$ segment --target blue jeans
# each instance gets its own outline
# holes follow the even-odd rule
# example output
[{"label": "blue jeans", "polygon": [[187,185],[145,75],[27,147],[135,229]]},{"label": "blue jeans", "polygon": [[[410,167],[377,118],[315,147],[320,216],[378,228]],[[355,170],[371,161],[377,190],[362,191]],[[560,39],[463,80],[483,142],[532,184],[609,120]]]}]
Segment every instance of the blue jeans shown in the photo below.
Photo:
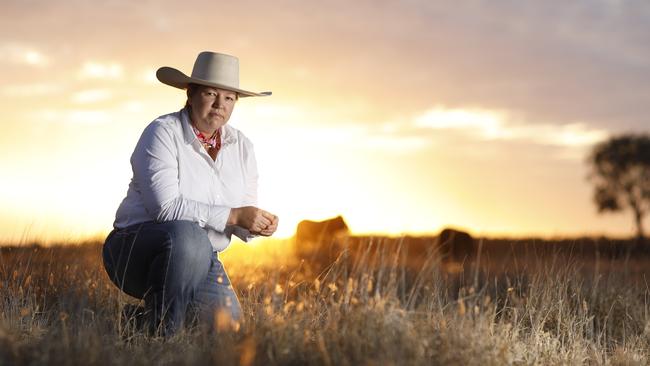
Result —
[{"label": "blue jeans", "polygon": [[114,230],[108,235],[103,248],[103,260],[105,268],[113,283],[130,296],[140,299],[144,299],[146,311],[149,315],[151,331],[165,335],[171,335],[184,326],[188,313],[197,315],[200,323],[213,326],[215,313],[225,314],[232,320],[239,320],[241,315],[241,307],[222,264],[215,253],[205,231],[196,223],[189,221],[171,221],[159,223],[149,222]]}]

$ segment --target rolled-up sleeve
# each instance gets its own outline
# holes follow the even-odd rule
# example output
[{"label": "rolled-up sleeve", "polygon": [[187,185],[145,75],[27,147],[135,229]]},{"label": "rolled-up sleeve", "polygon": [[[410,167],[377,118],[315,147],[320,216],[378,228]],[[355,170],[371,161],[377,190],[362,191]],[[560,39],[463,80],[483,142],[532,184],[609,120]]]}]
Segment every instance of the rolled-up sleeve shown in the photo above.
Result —
[{"label": "rolled-up sleeve", "polygon": [[136,147],[131,159],[134,179],[142,198],[145,208],[154,221],[159,222],[178,220],[186,220],[196,222],[201,226],[220,232],[224,231],[230,213],[231,207],[209,204],[185,198],[180,194],[178,158],[173,133],[160,124],[153,123],[145,129]]}]

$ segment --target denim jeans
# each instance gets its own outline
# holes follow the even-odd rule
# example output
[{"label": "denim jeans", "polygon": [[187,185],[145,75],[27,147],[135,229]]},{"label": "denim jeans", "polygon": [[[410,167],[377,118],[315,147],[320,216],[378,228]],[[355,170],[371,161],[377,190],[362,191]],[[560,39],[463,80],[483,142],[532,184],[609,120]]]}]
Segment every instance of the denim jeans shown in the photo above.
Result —
[{"label": "denim jeans", "polygon": [[240,304],[216,252],[212,252],[212,247],[205,231],[196,223],[189,221],[170,221],[160,223],[148,222],[114,230],[108,235],[103,248],[103,260],[105,268],[113,283],[130,296],[140,299],[144,299],[146,311],[149,315],[151,331],[165,335],[172,335],[185,325],[187,314],[197,315],[200,323],[212,327],[216,313],[224,314],[232,320],[239,320],[241,315]]}]

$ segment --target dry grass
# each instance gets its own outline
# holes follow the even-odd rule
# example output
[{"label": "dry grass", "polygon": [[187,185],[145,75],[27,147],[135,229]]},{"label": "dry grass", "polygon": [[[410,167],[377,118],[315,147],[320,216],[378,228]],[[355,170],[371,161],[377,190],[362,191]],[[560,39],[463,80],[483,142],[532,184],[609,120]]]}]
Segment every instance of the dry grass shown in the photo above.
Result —
[{"label": "dry grass", "polygon": [[344,257],[315,275],[311,267],[283,254],[290,243],[259,244],[257,250],[238,244],[223,257],[243,306],[244,319],[238,332],[218,329],[215,335],[192,329],[168,340],[146,336],[121,319],[121,307],[135,301],[122,294],[110,283],[100,263],[100,246],[96,244],[45,248],[32,247],[4,248],[0,251],[0,364],[123,365],[149,364],[166,365],[198,364],[273,365],[397,365],[612,364],[649,364],[650,326],[647,301],[649,293],[642,273],[621,270],[586,274],[579,259],[554,258],[517,273],[488,273],[477,264],[465,263],[465,271],[455,274],[446,273],[433,252],[418,269],[409,268],[407,259],[383,244],[381,238],[370,238],[367,249],[353,259]]}]

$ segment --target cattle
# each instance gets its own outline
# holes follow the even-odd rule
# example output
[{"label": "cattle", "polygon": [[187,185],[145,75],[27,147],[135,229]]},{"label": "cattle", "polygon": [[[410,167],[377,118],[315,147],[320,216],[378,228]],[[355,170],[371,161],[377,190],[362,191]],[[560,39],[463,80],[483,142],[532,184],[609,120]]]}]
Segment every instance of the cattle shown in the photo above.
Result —
[{"label": "cattle", "polygon": [[311,260],[334,260],[341,250],[341,239],[349,235],[349,229],[342,216],[337,217],[321,221],[302,220],[297,227],[295,236],[296,248],[296,253],[299,258]]},{"label": "cattle", "polygon": [[443,261],[448,262],[463,262],[474,257],[476,253],[477,247],[476,243],[472,236],[466,232],[448,228],[444,228],[438,236],[436,242],[436,246]]},{"label": "cattle", "polygon": [[318,242],[342,235],[349,235],[349,229],[342,216],[338,216],[334,218],[321,221],[317,221],[303,220],[298,224],[296,232],[296,240],[299,242]]},{"label": "cattle", "polygon": [[342,216],[318,222],[306,220],[300,222],[297,227],[295,237],[295,252],[298,258],[305,260],[307,266],[321,269],[338,259],[341,254],[346,253],[343,259],[352,264],[370,249],[370,257],[383,258],[392,264],[391,254],[405,257],[398,260],[406,266],[414,268],[421,268],[433,255],[439,259],[445,270],[455,272],[463,269],[464,263],[474,261],[477,251],[477,244],[473,237],[466,232],[449,228],[444,228],[437,237],[426,236],[420,237],[412,237],[406,236],[397,238],[385,237],[370,237],[350,236],[349,229]]}]

